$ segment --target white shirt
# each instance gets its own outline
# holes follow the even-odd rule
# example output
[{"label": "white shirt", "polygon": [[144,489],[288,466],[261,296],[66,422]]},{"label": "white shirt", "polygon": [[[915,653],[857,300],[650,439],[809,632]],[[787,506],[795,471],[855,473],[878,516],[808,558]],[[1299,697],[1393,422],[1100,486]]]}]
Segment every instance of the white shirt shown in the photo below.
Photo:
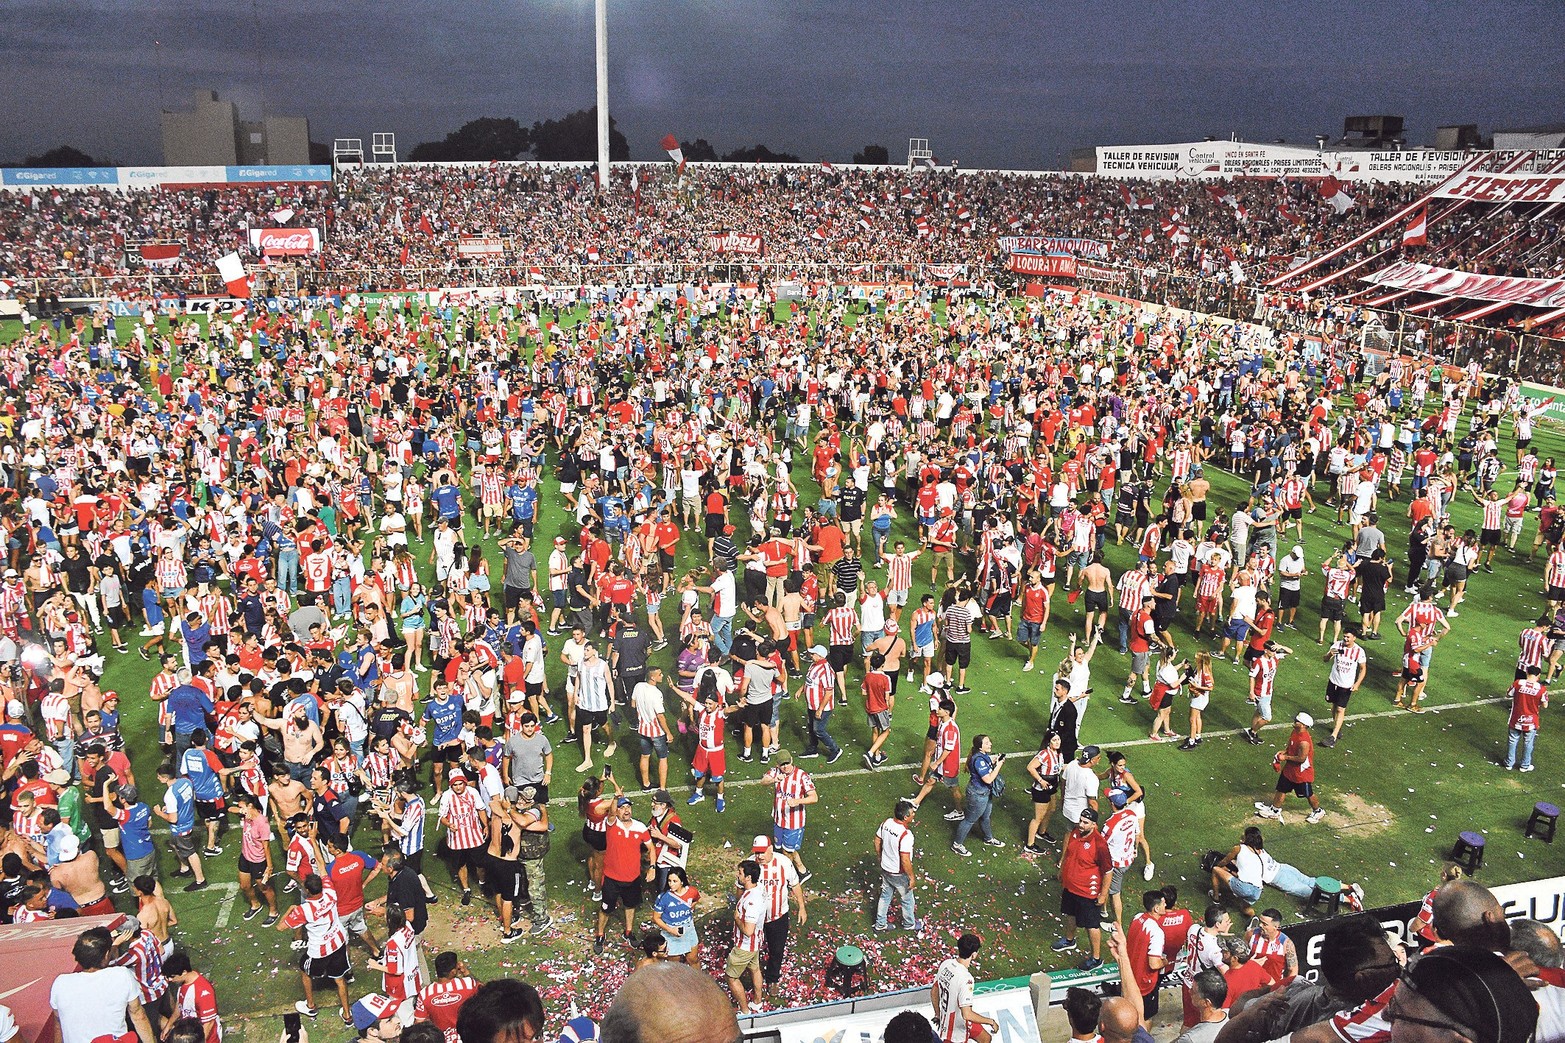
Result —
[{"label": "white shirt", "polygon": [[893,818],[889,818],[882,823],[877,832],[877,836],[881,843],[880,866],[882,872],[892,874],[902,874],[902,855],[906,854],[911,861],[914,844],[911,830]]},{"label": "white shirt", "polygon": [[1355,644],[1350,650],[1345,642],[1339,642],[1332,647],[1332,657],[1329,681],[1332,685],[1343,688],[1349,688],[1356,683],[1359,664],[1366,663],[1366,655],[1362,646]]},{"label": "white shirt", "polygon": [[1073,823],[1077,821],[1081,811],[1088,807],[1088,799],[1097,796],[1100,781],[1093,769],[1074,761],[1062,769],[1061,780],[1063,792],[1062,811],[1066,820]]},{"label": "white shirt", "polygon": [[133,1001],[139,1001],[139,988],[131,971],[124,967],[109,967],[98,971],[62,974],[56,977],[50,988],[50,1007],[57,1013],[62,1043],[87,1043],[102,1035],[119,1036],[128,1032],[127,1006]]}]

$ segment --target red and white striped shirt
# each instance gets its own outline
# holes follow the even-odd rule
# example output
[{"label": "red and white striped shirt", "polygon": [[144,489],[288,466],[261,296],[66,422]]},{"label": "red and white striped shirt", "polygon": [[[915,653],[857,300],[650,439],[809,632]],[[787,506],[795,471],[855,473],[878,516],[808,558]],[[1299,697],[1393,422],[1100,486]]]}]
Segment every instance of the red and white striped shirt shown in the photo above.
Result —
[{"label": "red and white striped shirt", "polygon": [[1322,569],[1326,578],[1325,597],[1339,599],[1345,599],[1355,575],[1353,571],[1346,568],[1337,567]]},{"label": "red and white striped shirt", "polygon": [[1551,553],[1547,563],[1546,574],[1546,585],[1550,587],[1565,587],[1565,548],[1560,548]]},{"label": "red and white striped shirt", "polygon": [[332,564],[330,555],[323,552],[316,552],[305,555],[301,562],[301,568],[304,576],[306,589],[314,593],[324,592],[331,586]]},{"label": "red and white striped shirt", "polygon": [[184,588],[187,583],[187,573],[183,561],[172,555],[167,555],[159,558],[155,570],[158,585],[162,589],[177,589]]},{"label": "red and white striped shirt", "polygon": [[1499,499],[1483,500],[1483,513],[1482,528],[1486,530],[1501,530],[1506,506],[1505,501]]},{"label": "red and white striped shirt", "polygon": [[1528,627],[1522,630],[1518,638],[1519,651],[1518,660],[1518,668],[1524,670],[1529,667],[1541,666],[1549,644],[1546,633],[1536,627]]},{"label": "red and white striped shirt", "polygon": [[800,881],[796,868],[788,858],[778,855],[773,857],[770,863],[761,865],[760,885],[765,892],[767,902],[766,921],[775,920],[789,913],[789,896],[792,889],[800,885]]},{"label": "red and white striped shirt", "polygon": [[909,554],[892,554],[887,559],[887,565],[888,573],[886,587],[887,591],[905,591],[911,588],[912,580],[912,568],[913,556]]},{"label": "red and white striped shirt", "polygon": [[1264,699],[1273,695],[1277,665],[1277,661],[1274,655],[1264,654],[1255,658],[1250,669],[1251,685],[1251,696],[1257,699]]},{"label": "red and white striped shirt", "polygon": [[836,676],[828,660],[820,660],[813,663],[808,670],[805,682],[805,695],[807,704],[810,710],[817,714],[831,709],[834,704]]},{"label": "red and white striped shirt", "polygon": [[1141,608],[1147,593],[1148,585],[1145,573],[1138,569],[1125,572],[1119,580],[1117,587],[1122,610],[1125,614],[1133,616]]},{"label": "red and white striped shirt", "polygon": [[1216,598],[1220,595],[1224,584],[1225,574],[1223,569],[1212,566],[1203,566],[1200,571],[1197,583],[1196,592],[1198,597]]},{"label": "red and white striped shirt", "polygon": [[789,799],[800,799],[815,793],[813,781],[807,773],[795,767],[785,773],[774,767],[765,778],[774,783],[774,823],[782,829],[802,829],[806,820],[806,806],[788,806]]},{"label": "red and white striped shirt", "polygon": [[827,613],[826,620],[830,635],[829,639],[831,644],[838,645],[844,645],[851,644],[857,619],[856,614],[850,606],[838,606]]},{"label": "red and white striped shirt", "polygon": [[447,846],[455,850],[466,850],[484,845],[487,841],[482,816],[482,808],[478,795],[470,785],[459,794],[453,789],[448,789],[442,796],[440,808],[440,819],[447,829]]},{"label": "red and white striped shirt", "polygon": [[502,476],[496,470],[488,470],[478,478],[478,484],[481,503],[487,506],[499,506],[505,501],[505,487]]},{"label": "red and white striped shirt", "polygon": [[294,907],[284,916],[283,923],[292,928],[304,927],[306,933],[307,953],[311,958],[322,958],[347,945],[348,934],[340,919],[335,891],[328,889],[319,896]]},{"label": "red and white striped shirt", "polygon": [[1436,630],[1445,620],[1445,615],[1433,601],[1417,600],[1405,610],[1402,619],[1408,626],[1408,634],[1407,638],[1409,649],[1425,643],[1433,637]]},{"label": "red and white striped shirt", "polygon": [[697,733],[701,749],[711,752],[724,750],[724,734],[726,715],[723,709],[720,707],[714,711],[700,710],[697,720]]},{"label": "red and white striped shirt", "polygon": [[417,996],[420,986],[417,949],[418,940],[410,924],[405,924],[402,930],[388,937],[383,950],[383,993],[392,999],[403,1000]]}]

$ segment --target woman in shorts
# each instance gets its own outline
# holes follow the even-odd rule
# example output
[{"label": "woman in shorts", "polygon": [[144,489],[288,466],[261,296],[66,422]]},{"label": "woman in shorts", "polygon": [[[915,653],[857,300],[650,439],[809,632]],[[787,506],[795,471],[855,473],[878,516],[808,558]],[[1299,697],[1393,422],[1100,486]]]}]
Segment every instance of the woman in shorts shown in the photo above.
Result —
[{"label": "woman in shorts", "polygon": [[[586,779],[578,791],[578,810],[583,819],[582,838],[589,849],[587,864],[594,902],[602,902],[604,862],[607,843],[607,819],[622,791],[606,766],[602,777],[593,776]],[[613,796],[604,794],[605,782],[613,786]]]},{"label": "woman in shorts", "polygon": [[263,899],[269,915],[262,926],[273,927],[279,918],[275,891],[269,884],[273,868],[270,846],[271,829],[268,819],[256,797],[248,792],[242,792],[234,798],[241,816],[241,842],[238,863],[238,886],[249,907],[242,917],[248,922],[260,914]]},{"label": "woman in shorts", "polygon": [[1202,713],[1208,704],[1215,682],[1212,670],[1212,658],[1209,651],[1203,650],[1196,653],[1194,664],[1186,678],[1190,693],[1189,718],[1190,727],[1188,736],[1178,749],[1192,751],[1201,741],[1203,725]]},{"label": "woman in shorts", "polygon": [[1057,839],[1048,833],[1047,827],[1059,803],[1059,777],[1064,765],[1061,749],[1061,738],[1057,732],[1050,730],[1045,732],[1039,749],[1028,762],[1026,769],[1032,780],[1030,792],[1033,803],[1033,816],[1028,825],[1025,846],[1030,851],[1044,853],[1048,843],[1056,843]]},{"label": "woman in shorts", "polygon": [[1165,660],[1158,669],[1149,702],[1156,713],[1149,737],[1154,740],[1166,739],[1173,740],[1181,737],[1171,727],[1171,714],[1174,702],[1185,680],[1184,670],[1188,665],[1187,661],[1173,662]]},{"label": "woman in shorts", "polygon": [[1457,606],[1464,600],[1467,581],[1481,554],[1475,530],[1468,529],[1452,549],[1444,573],[1445,585],[1450,594],[1449,606],[1445,614],[1449,617],[1458,617]]},{"label": "woman in shorts", "polygon": [[695,922],[694,910],[701,897],[699,891],[689,883],[686,871],[682,866],[668,867],[664,888],[652,905],[652,923],[659,930],[664,941],[666,958],[699,967],[701,958],[701,946]]}]

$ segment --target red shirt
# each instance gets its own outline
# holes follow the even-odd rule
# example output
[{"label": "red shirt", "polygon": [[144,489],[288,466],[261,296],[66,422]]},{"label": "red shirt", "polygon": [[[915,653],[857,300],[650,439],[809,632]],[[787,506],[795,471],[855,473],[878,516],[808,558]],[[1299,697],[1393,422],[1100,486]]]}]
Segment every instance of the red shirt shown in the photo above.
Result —
[{"label": "red shirt", "polygon": [[448,1043],[457,1043],[456,1021],[461,1007],[479,988],[479,981],[469,976],[464,976],[445,981],[435,981],[421,990],[415,1002],[414,1016],[418,1020],[428,1021],[442,1030]]},{"label": "red shirt", "polygon": [[1302,756],[1304,760],[1297,762],[1290,761],[1283,764],[1282,775],[1287,781],[1297,783],[1314,781],[1315,775],[1313,756],[1313,740],[1307,732],[1300,731],[1292,734],[1284,755],[1292,758]]},{"label": "red shirt", "polygon": [[1167,947],[1165,933],[1152,914],[1144,912],[1133,919],[1127,931],[1127,943],[1128,955],[1138,989],[1143,996],[1150,995],[1159,980],[1160,971],[1149,968],[1148,957],[1157,957],[1167,961]]},{"label": "red shirt", "polygon": [[606,831],[606,846],[603,872],[605,877],[621,883],[627,883],[639,880],[642,874],[642,849],[651,839],[647,826],[634,819],[624,822],[615,819],[609,822]]},{"label": "red shirt", "polygon": [[329,867],[327,875],[337,893],[339,914],[344,916],[360,909],[364,904],[363,884],[365,876],[378,864],[373,860],[355,851],[349,851],[334,860]]},{"label": "red shirt", "polygon": [[1185,946],[1187,937],[1194,923],[1193,913],[1186,909],[1174,909],[1165,911],[1158,923],[1163,928],[1165,940],[1165,952],[1177,953]]},{"label": "red shirt", "polygon": [[1107,843],[1101,831],[1096,829],[1084,836],[1079,830],[1071,832],[1065,840],[1065,851],[1060,873],[1062,887],[1073,894],[1095,900],[1100,897],[1105,878],[1111,867],[1111,858]]},{"label": "red shirt", "polygon": [[1226,971],[1225,976],[1228,986],[1228,993],[1222,1005],[1225,1010],[1231,1007],[1238,997],[1253,990],[1274,985],[1276,980],[1263,963],[1255,959],[1251,959],[1240,965]]},{"label": "red shirt", "polygon": [[890,692],[890,677],[882,671],[871,671],[865,674],[862,684],[867,713],[878,713],[887,711]]}]

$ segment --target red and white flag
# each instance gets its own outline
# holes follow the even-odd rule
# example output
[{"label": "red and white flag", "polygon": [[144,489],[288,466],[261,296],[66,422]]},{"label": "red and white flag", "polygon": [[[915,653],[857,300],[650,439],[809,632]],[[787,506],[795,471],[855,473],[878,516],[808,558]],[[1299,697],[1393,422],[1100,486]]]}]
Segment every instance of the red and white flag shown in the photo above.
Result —
[{"label": "red and white flag", "polygon": [[1133,195],[1128,186],[1121,184],[1118,189],[1123,202],[1129,209],[1154,209],[1155,203],[1150,197],[1144,198]]},{"label": "red and white flag", "polygon": [[146,264],[156,267],[165,267],[174,265],[178,262],[182,252],[182,243],[146,243],[139,247],[140,255]]},{"label": "red and white flag", "polygon": [[250,294],[250,287],[241,258],[237,253],[231,252],[218,258],[216,264],[219,275],[223,279],[228,292],[232,296],[238,298],[248,298]]},{"label": "red and white flag", "polygon": [[589,262],[595,264],[599,262],[600,256],[600,252],[598,247],[594,245],[587,248],[587,255]]},{"label": "red and white flag", "polygon": [[541,269],[537,266],[533,266],[528,269],[529,280],[535,282],[541,282],[545,281],[544,275]]},{"label": "red and white flag", "polygon": [[916,233],[918,237],[927,237],[931,235],[932,231],[926,217],[919,216],[916,220],[915,224],[916,228]]},{"label": "red and white flag", "polygon": [[429,217],[426,213],[420,217],[418,229],[427,236],[433,237],[434,233],[434,229]]},{"label": "red and white flag", "polygon": [[1341,182],[1333,175],[1327,175],[1320,183],[1319,189],[1321,197],[1331,206],[1338,215],[1344,213],[1354,205],[1355,201],[1345,190]]},{"label": "red and white flag", "polygon": [[810,238],[817,241],[826,241],[828,237],[827,232],[827,226],[821,225],[815,228],[810,234]]},{"label": "red and white flag", "polygon": [[1427,203],[1414,214],[1403,232],[1402,239],[1402,246],[1427,246]]},{"label": "red and white flag", "polygon": [[665,135],[660,142],[660,146],[669,154],[670,158],[676,165],[676,173],[682,176],[686,163],[678,139],[671,133]]},{"label": "red and white flag", "polygon": [[1285,205],[1279,204],[1278,209],[1278,214],[1283,218],[1296,227],[1302,226],[1304,222],[1302,218],[1290,211]]},{"label": "red and white flag", "polygon": [[4,298],[9,297],[13,289],[13,284],[6,280],[0,279],[0,298]]}]

